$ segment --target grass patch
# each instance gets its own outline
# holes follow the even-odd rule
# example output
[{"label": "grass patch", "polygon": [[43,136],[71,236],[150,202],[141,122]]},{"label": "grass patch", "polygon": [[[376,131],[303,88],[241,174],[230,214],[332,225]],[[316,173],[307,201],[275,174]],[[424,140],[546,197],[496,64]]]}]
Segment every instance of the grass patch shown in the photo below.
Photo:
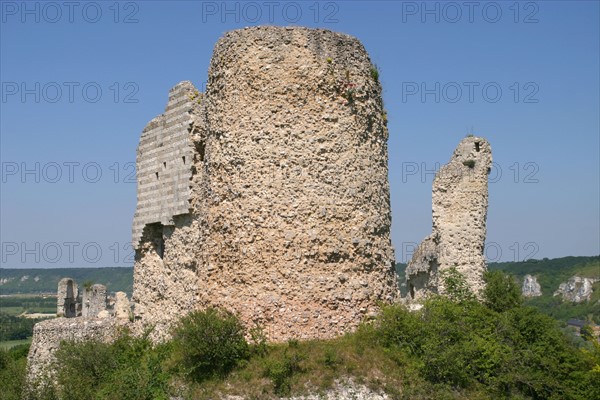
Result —
[{"label": "grass patch", "polygon": [[0,349],[7,350],[20,345],[28,345],[32,342],[32,338],[27,338],[29,339],[16,340],[6,341],[0,342]]}]

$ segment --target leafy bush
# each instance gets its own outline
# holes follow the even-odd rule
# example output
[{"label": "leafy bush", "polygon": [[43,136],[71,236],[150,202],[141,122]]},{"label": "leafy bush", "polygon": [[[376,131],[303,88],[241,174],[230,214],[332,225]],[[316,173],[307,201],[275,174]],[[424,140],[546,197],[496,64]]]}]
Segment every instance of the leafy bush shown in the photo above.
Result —
[{"label": "leafy bush", "polygon": [[227,311],[210,308],[205,311],[196,311],[183,318],[174,331],[174,340],[175,350],[186,375],[199,382],[215,376],[224,376],[241,361],[249,357],[249,346],[244,337],[245,331],[243,325],[235,315]]},{"label": "leafy bush", "polygon": [[463,161],[463,165],[464,165],[470,168],[474,168],[475,164],[475,161],[471,159]]},{"label": "leafy bush", "polygon": [[441,277],[444,283],[445,294],[450,300],[458,302],[465,302],[474,301],[475,297],[464,277],[454,266],[440,273]]},{"label": "leafy bush", "polygon": [[274,390],[276,394],[281,395],[288,394],[291,386],[291,378],[296,374],[303,371],[301,363],[306,357],[299,352],[295,351],[290,352],[286,351],[281,359],[275,360],[271,360],[267,364],[264,372],[264,376],[269,378],[273,383]]},{"label": "leafy bush", "polygon": [[523,303],[523,298],[521,294],[521,290],[514,277],[511,276],[500,271],[488,271],[484,277],[486,284],[483,294],[485,305],[491,309],[498,312],[506,311],[519,306]]},{"label": "leafy bush", "polygon": [[25,380],[27,355],[29,349],[29,345],[19,345],[7,350],[0,348],[0,398],[7,400],[18,400],[22,399],[22,390],[25,384]]},{"label": "leafy bush", "polygon": [[162,364],[169,357],[169,352],[162,346],[153,348],[149,339],[145,336],[134,338],[125,332],[114,342],[109,344],[96,341],[89,341],[80,343],[68,342],[63,342],[56,354],[58,368],[57,375],[57,387],[45,387],[41,393],[50,398],[50,392],[56,391],[59,399],[64,400],[89,398],[105,400],[113,399],[134,400],[168,399],[169,385],[169,376]]}]

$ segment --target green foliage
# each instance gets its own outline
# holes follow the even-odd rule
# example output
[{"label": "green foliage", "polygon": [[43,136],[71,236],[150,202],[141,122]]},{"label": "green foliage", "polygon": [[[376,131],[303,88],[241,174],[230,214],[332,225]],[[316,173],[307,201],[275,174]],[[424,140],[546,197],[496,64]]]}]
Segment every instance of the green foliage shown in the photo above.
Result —
[{"label": "green foliage", "polygon": [[475,300],[475,297],[464,277],[454,266],[440,273],[443,283],[444,281],[445,294],[451,301],[455,301],[461,303]]},{"label": "green foliage", "polygon": [[0,398],[7,400],[18,400],[22,399],[22,389],[25,384],[25,379],[27,355],[29,349],[29,345],[19,345],[8,350],[0,349]]},{"label": "green foliage", "polygon": [[267,343],[267,337],[262,327],[258,326],[254,326],[253,328],[249,329],[250,341],[251,339],[250,347],[250,351],[252,355],[256,355],[260,357],[265,356],[268,350]]},{"label": "green foliage", "polygon": [[182,367],[187,375],[199,382],[215,376],[224,376],[241,361],[249,357],[249,346],[244,337],[245,331],[243,325],[237,317],[229,312],[212,308],[205,311],[198,311],[190,314],[182,319],[174,332],[174,338],[175,350],[180,358]]},{"label": "green foliage", "polygon": [[[423,326],[419,312],[412,313],[400,306],[387,306],[382,309],[376,322],[377,336],[379,343],[386,347],[394,347],[402,349],[411,353],[415,353],[421,346],[420,340],[423,336],[421,330]],[[364,326],[362,328],[364,333]]]},{"label": "green foliage", "polygon": [[594,292],[589,302],[577,303],[564,302],[560,297],[554,297],[553,294],[557,289],[560,283],[564,282],[574,275],[585,277],[600,277],[600,256],[592,257],[568,257],[538,260],[532,259],[521,262],[492,263],[487,267],[491,270],[500,270],[516,277],[520,282],[527,273],[536,276],[541,288],[542,296],[538,297],[525,299],[525,304],[534,307],[558,320],[566,322],[569,318],[586,319],[590,314],[595,324],[600,324],[600,282],[596,282],[593,286]]},{"label": "green foliage", "polygon": [[125,332],[114,342],[109,344],[96,341],[89,341],[81,343],[63,342],[56,354],[58,368],[57,373],[57,387],[47,386],[41,392],[42,397],[51,397],[54,392],[58,399],[65,400],[89,398],[105,400],[119,399],[126,400],[137,400],[168,399],[169,383],[170,376],[163,365],[168,358],[171,350],[163,345],[153,348],[149,339],[145,336],[134,338]]},{"label": "green foliage", "polygon": [[519,306],[524,302],[521,294],[521,290],[514,277],[499,271],[487,271],[484,277],[486,284],[483,294],[485,306],[495,311],[500,312],[506,311]]},{"label": "green foliage", "polygon": [[[418,374],[435,387],[446,387],[450,390],[485,390],[492,398],[507,397],[542,399],[589,399],[587,391],[581,384],[582,379],[588,380],[595,376],[593,361],[585,363],[579,350],[567,340],[555,321],[532,308],[520,306],[519,301],[506,293],[501,297],[497,292],[491,307],[465,296],[460,277],[451,272],[449,281],[455,281],[450,287],[453,298],[437,297],[430,299],[419,312],[411,312],[400,306],[391,306],[383,309],[372,331],[374,341],[388,349],[390,355],[399,360],[407,359],[404,353],[416,358]],[[492,293],[501,287],[514,284],[502,274],[487,276],[497,286]],[[511,286],[508,293],[515,293]]]},{"label": "green foliage", "polygon": [[370,73],[372,78],[375,82],[379,82],[379,69],[376,65],[372,65],[370,69]]},{"label": "green foliage", "polygon": [[[284,395],[290,393],[291,384],[291,380],[295,374],[302,373],[303,369],[300,363],[307,357],[297,351],[291,351],[289,352],[286,350],[281,358],[276,360],[269,360],[264,371],[264,376],[271,379],[275,393],[279,395]],[[291,348],[294,348],[294,346],[287,345]],[[295,346],[297,348],[297,341]]]},{"label": "green foliage", "polygon": [[[429,299],[420,311],[410,312],[400,305],[384,306],[376,320],[360,325],[356,332],[332,340],[290,341],[286,343],[268,344],[264,333],[258,326],[249,330],[250,344],[245,341],[245,332],[237,317],[224,311],[212,309],[187,315],[174,329],[174,340],[154,347],[146,337],[133,338],[125,334],[112,344],[92,343],[64,343],[58,353],[58,389],[49,387],[40,399],[72,399],[77,398],[118,399],[218,398],[228,394],[264,399],[284,395],[306,394],[305,390],[325,390],[341,377],[350,377],[375,389],[383,390],[395,399],[486,399],[490,398],[591,400],[600,398],[600,346],[563,332],[556,321],[533,308],[523,306],[517,285],[513,278],[497,271],[486,274],[487,287],[478,301],[456,268],[442,275],[448,297],[437,296]],[[11,399],[23,398],[19,393],[25,369],[26,347],[11,351],[17,361],[0,350],[0,397]]]},{"label": "green foliage", "polygon": [[24,312],[29,313],[56,313],[56,297],[28,296],[24,296],[12,296],[0,297],[0,313],[3,313],[11,315],[18,315]]},{"label": "green foliage", "polygon": [[336,369],[339,364],[340,364],[340,360],[336,352],[333,348],[329,347],[325,349],[325,352],[323,357],[323,361],[324,365],[332,369]]},{"label": "green foliage", "polygon": [[464,165],[470,168],[474,168],[475,164],[475,161],[471,159],[463,161],[463,165]]},{"label": "green foliage", "polygon": [[83,288],[87,291],[91,290],[92,285],[93,287],[94,282],[91,280],[86,280],[83,284]]},{"label": "green foliage", "polygon": [[8,315],[0,312],[0,342],[26,339],[32,336],[33,326],[41,319],[33,319]]}]

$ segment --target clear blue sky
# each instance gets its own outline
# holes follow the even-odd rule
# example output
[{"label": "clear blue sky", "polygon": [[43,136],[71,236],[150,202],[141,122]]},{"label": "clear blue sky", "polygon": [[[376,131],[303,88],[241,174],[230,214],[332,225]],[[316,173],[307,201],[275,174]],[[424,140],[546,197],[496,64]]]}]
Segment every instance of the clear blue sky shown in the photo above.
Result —
[{"label": "clear blue sky", "polygon": [[129,242],[136,195],[132,166],[141,130],[150,119],[164,111],[169,88],[185,79],[203,87],[214,43],[226,30],[261,24],[312,26],[348,33],[360,39],[379,68],[389,122],[389,163],[393,221],[392,234],[397,261],[406,261],[412,248],[431,231],[431,186],[435,167],[447,162],[456,144],[470,131],[487,138],[492,145],[495,163],[490,184],[487,255],[490,261],[600,254],[599,6],[597,1],[483,2],[397,2],[388,1],[226,2],[174,1],[102,2],[42,2],[1,1],[0,56],[2,91],[0,124],[2,165],[1,216],[2,267],[132,266]]}]

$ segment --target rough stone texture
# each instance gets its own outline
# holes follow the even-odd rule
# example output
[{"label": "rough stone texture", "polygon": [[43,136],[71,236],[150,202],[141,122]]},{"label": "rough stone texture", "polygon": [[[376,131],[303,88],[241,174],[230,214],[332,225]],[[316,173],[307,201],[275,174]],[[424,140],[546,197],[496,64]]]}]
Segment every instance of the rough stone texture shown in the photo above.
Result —
[{"label": "rough stone texture", "polygon": [[409,299],[419,301],[431,293],[444,293],[443,283],[440,278],[440,273],[453,267],[463,275],[472,291],[477,295],[484,288],[483,275],[486,269],[484,254],[488,200],[488,176],[492,161],[491,147],[484,138],[471,136],[462,140],[455,150],[451,160],[438,171],[434,180],[432,194],[433,231],[417,248],[407,267],[406,272]]},{"label": "rough stone texture", "polygon": [[[143,324],[156,324],[158,337],[167,334],[170,320],[192,310],[218,305],[238,313],[248,325],[262,324],[271,340],[295,338],[329,338],[352,329],[366,316],[376,312],[378,302],[392,302],[398,295],[390,235],[391,220],[387,162],[387,131],[379,83],[368,55],[358,39],[329,31],[300,28],[258,27],[229,32],[217,42],[212,56],[206,93],[185,107],[179,107],[172,117],[192,122],[180,134],[191,136],[193,156],[189,214],[146,216],[139,245],[134,232],[136,259],[134,278],[135,318]],[[139,199],[144,198],[141,185]]]},{"label": "rough stone texture", "polygon": [[522,295],[525,297],[537,297],[542,295],[541,288],[540,284],[537,281],[537,277],[527,274],[524,278],[522,288]]},{"label": "rough stone texture", "polygon": [[577,276],[573,276],[566,282],[560,283],[558,290],[554,294],[554,296],[562,296],[563,300],[578,303],[590,300],[593,290],[592,286],[596,282],[600,281],[600,279],[586,278]]},{"label": "rough stone texture", "polygon": [[99,313],[106,310],[107,292],[106,286],[99,284],[95,284],[90,287],[85,289],[83,293],[82,300],[82,311],[81,315],[84,317],[92,317],[90,318],[98,317]]},{"label": "rough stone texture", "polygon": [[55,352],[59,348],[61,341],[75,341],[79,342],[87,340],[92,340],[109,341],[114,339],[118,333],[120,324],[119,321],[111,318],[101,319],[73,318],[57,318],[40,322],[34,326],[33,337],[28,356],[28,373],[27,371],[28,382],[34,387],[51,379],[56,369],[51,366],[55,359]]},{"label": "rough stone texture", "polygon": [[78,312],[79,306],[78,301],[78,287],[74,279],[68,278],[63,278],[58,282],[57,299],[57,316],[60,317],[72,318],[78,316]]},{"label": "rough stone texture", "polygon": [[137,151],[136,166],[138,189],[137,205],[133,223],[133,248],[137,249],[142,235],[144,226],[151,223],[160,223],[164,225],[173,225],[173,216],[189,213],[190,182],[192,171],[192,145],[189,134],[189,127],[192,121],[189,111],[198,93],[190,82],[185,81],[178,84],[169,92],[169,100],[164,113],[150,121],[143,131]]},{"label": "rough stone texture", "polygon": [[114,318],[120,319],[129,320],[131,315],[131,307],[130,302],[125,292],[116,292],[115,296],[114,309]]}]

